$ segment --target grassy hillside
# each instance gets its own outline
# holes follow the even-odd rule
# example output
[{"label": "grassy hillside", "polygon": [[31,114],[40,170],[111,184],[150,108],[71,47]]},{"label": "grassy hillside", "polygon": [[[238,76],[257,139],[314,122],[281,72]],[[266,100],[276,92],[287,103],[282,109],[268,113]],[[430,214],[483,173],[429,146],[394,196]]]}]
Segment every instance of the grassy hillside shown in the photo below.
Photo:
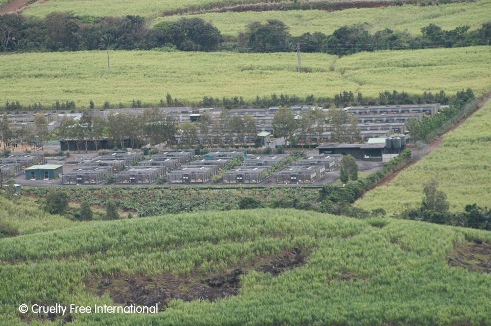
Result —
[{"label": "grassy hillside", "polygon": [[[69,0],[58,0],[56,1],[34,3],[26,13],[31,15],[44,16],[54,11],[63,12],[70,11],[82,16],[111,16],[138,15],[146,17],[156,17],[160,15],[164,12],[172,12],[176,10],[187,9],[193,8],[193,11],[198,11],[235,6],[240,5],[245,6],[249,4],[264,4],[265,9],[273,3],[285,3],[281,0],[271,0],[267,1],[261,0],[182,0],[178,1],[168,0],[148,0],[132,1],[124,0],[104,1],[98,0],[95,6],[94,1],[88,0],[77,1]],[[304,3],[310,1],[315,2],[338,3],[347,1],[331,0],[307,0],[309,1],[300,1]],[[404,2],[415,2],[413,1],[405,1],[383,0],[379,2],[395,2],[399,3]],[[356,0],[347,2],[351,4],[358,2],[362,2],[365,0]],[[422,0],[421,3],[429,3],[429,1]]]},{"label": "grassy hillside", "polygon": [[[70,314],[74,325],[211,325],[315,325],[338,324],[377,325],[445,325],[472,324],[489,325],[491,306],[491,277],[461,268],[449,267],[447,260],[455,244],[479,237],[485,241],[491,241],[491,233],[392,219],[358,220],[300,211],[264,209],[260,210],[171,215],[159,217],[108,222],[92,222],[68,229],[4,239],[0,239],[0,294],[0,323],[7,325],[23,324],[20,318],[34,325],[46,320],[34,314],[21,315],[16,311],[19,304],[102,305],[123,304],[130,298],[150,302],[161,302],[162,313],[155,315],[107,314]],[[193,300],[193,292],[207,297],[209,280],[217,280],[240,270],[238,294],[211,302],[207,300]],[[294,255],[296,259],[290,268],[273,267],[267,264],[282,256],[283,262]],[[60,320],[66,316],[50,317]],[[224,284],[220,291],[228,290]]]},{"label": "grassy hillside", "polygon": [[107,72],[107,60],[105,51],[90,52],[18,54],[0,56],[0,78],[9,86],[0,88],[0,98],[4,101],[19,101],[24,105],[40,102],[45,105],[51,105],[56,101],[75,101],[78,107],[87,107],[91,98],[99,108],[105,101],[129,106],[133,100],[156,104],[168,93],[184,102],[199,102],[205,96],[217,98],[241,96],[247,101],[252,101],[258,96],[269,96],[273,94],[293,94],[303,97],[312,94],[318,97],[333,96],[343,90],[360,91],[366,96],[378,97],[379,92],[394,89],[419,94],[425,91],[437,92],[443,89],[449,94],[470,87],[480,96],[491,89],[491,47],[471,47],[465,48],[363,53],[341,58],[322,54],[302,54],[302,67],[312,72],[300,74],[296,72],[296,55],[292,53],[261,54],[169,52],[145,51],[111,52],[111,73]]},{"label": "grassy hillside", "polygon": [[[245,31],[248,24],[255,21],[264,22],[270,19],[279,19],[290,27],[290,32],[294,37],[305,33],[321,32],[325,34],[330,34],[338,28],[345,25],[362,24],[372,33],[387,28],[397,31],[403,31],[407,30],[414,35],[421,35],[421,28],[427,26],[432,23],[442,27],[443,29],[448,30],[461,26],[468,25],[473,29],[480,28],[483,23],[490,21],[491,5],[491,0],[482,0],[477,2],[452,4],[425,7],[409,5],[393,7],[387,7],[372,9],[351,9],[333,12],[328,12],[319,10],[299,11],[232,12],[222,13],[213,13],[194,15],[212,23],[225,35],[235,37],[241,32]],[[173,16],[169,17],[154,19],[154,24],[163,21],[172,21],[181,18],[181,16]]]},{"label": "grassy hillside", "polygon": [[364,198],[356,202],[356,206],[366,209],[382,207],[390,213],[399,212],[408,206],[418,206],[421,202],[423,195],[423,184],[432,178],[439,181],[440,187],[447,195],[452,211],[462,211],[465,205],[476,203],[482,206],[491,207],[490,195],[491,191],[491,154],[489,150],[491,143],[491,138],[489,132],[491,125],[491,101],[486,106],[475,114],[456,130],[445,136],[443,146],[435,151],[419,162],[400,174],[396,179],[389,183],[365,194]]},{"label": "grassy hillside", "polygon": [[10,226],[18,230],[22,235],[61,229],[78,225],[77,223],[63,217],[56,215],[51,215],[43,211],[35,204],[31,200],[21,199],[16,203],[15,203],[0,196],[0,207],[3,207],[0,211],[0,222],[6,223]]}]

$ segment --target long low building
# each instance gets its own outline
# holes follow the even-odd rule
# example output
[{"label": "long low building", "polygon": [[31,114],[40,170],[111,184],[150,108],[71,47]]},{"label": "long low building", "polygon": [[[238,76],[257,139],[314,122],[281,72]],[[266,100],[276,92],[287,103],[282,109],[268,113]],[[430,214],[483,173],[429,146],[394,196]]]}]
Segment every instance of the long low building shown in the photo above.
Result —
[{"label": "long low building", "polygon": [[318,146],[319,154],[333,154],[352,155],[356,159],[361,159],[359,160],[370,158],[370,159],[379,158],[382,162],[382,155],[386,147],[386,142],[382,143],[371,143],[357,144],[335,143],[329,143]]},{"label": "long low building", "polygon": [[417,114],[422,113],[430,115],[436,114],[440,108],[440,104],[436,103],[431,104],[421,104],[399,105],[389,105],[367,106],[356,106],[348,107],[344,108],[345,111],[352,114],[363,115],[367,115],[396,114]]}]

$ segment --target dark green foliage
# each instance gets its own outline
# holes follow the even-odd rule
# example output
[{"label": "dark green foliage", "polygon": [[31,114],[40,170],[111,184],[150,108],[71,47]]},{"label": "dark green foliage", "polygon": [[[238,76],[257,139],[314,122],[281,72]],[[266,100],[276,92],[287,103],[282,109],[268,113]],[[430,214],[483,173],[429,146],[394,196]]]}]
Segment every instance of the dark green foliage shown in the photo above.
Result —
[{"label": "dark green foliage", "polygon": [[112,200],[108,200],[106,204],[106,213],[105,218],[109,220],[115,220],[119,219],[119,214],[117,210],[117,206],[115,202]]},{"label": "dark green foliage", "polygon": [[67,193],[63,191],[52,191],[46,196],[45,205],[44,204],[45,211],[51,214],[61,214],[65,213],[68,208],[68,203],[69,205],[68,198],[69,198]]},{"label": "dark green foliage", "polygon": [[80,213],[79,211],[80,216],[80,220],[85,221],[89,221],[93,219],[93,213],[90,204],[87,202],[82,202],[80,208]]},{"label": "dark green foliage", "polygon": [[260,208],[261,206],[261,201],[257,199],[250,197],[245,197],[240,199],[238,205],[239,209],[251,209]]},{"label": "dark green foliage", "polygon": [[429,182],[425,184],[423,192],[425,196],[423,199],[421,206],[423,210],[428,211],[432,211],[442,213],[448,212],[449,208],[449,204],[447,200],[446,195],[442,190],[438,190],[438,182],[434,179]]},{"label": "dark green foliage", "polygon": [[474,204],[470,205],[466,205],[464,211],[462,215],[463,219],[468,227],[474,228],[481,229],[491,230],[491,210],[486,207],[481,207],[474,203]]},{"label": "dark green foliage", "polygon": [[371,211],[371,216],[374,217],[382,217],[386,216],[386,211],[382,208],[378,208]]},{"label": "dark green foliage", "polygon": [[291,50],[290,41],[291,36],[288,31],[288,27],[281,21],[275,19],[271,19],[264,24],[257,22],[250,23],[246,32],[239,35],[239,47],[252,52],[283,52]]},{"label": "dark green foliage", "polygon": [[349,180],[353,180],[354,181],[358,179],[358,166],[354,157],[353,156],[348,154],[348,155],[343,156],[343,157],[341,161],[341,171],[340,178],[343,183],[345,183]]},{"label": "dark green foliage", "polygon": [[342,166],[341,165],[340,172],[340,178],[339,176],[340,181],[344,184],[349,181],[349,175],[346,167]]},{"label": "dark green foliage", "polygon": [[[209,51],[216,50],[222,39],[220,32],[216,27],[200,18],[182,18],[175,22],[163,22],[156,25],[150,32],[149,47],[159,47],[170,44],[175,46],[177,49],[185,51]],[[172,97],[166,96],[167,105],[173,104]]]}]

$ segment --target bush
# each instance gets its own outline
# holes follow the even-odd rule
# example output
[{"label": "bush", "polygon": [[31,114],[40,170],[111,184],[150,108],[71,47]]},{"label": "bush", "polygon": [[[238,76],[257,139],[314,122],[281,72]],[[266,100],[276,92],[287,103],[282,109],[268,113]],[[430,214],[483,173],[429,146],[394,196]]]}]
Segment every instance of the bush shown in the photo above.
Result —
[{"label": "bush", "polygon": [[67,193],[63,191],[51,191],[46,197],[45,203],[44,207],[45,211],[51,214],[64,214],[68,208],[68,203],[69,205],[68,198],[69,198]]},{"label": "bush", "polygon": [[117,206],[115,202],[113,200],[109,200],[106,204],[106,219],[111,220],[115,220],[119,219],[119,214],[117,210]]},{"label": "bush", "polygon": [[241,199],[240,200],[238,204],[239,208],[240,209],[252,209],[259,208],[262,206],[260,200],[250,197],[245,197]]},{"label": "bush", "polygon": [[82,202],[80,208],[80,220],[85,221],[89,221],[93,219],[93,213],[90,204],[87,202]]}]

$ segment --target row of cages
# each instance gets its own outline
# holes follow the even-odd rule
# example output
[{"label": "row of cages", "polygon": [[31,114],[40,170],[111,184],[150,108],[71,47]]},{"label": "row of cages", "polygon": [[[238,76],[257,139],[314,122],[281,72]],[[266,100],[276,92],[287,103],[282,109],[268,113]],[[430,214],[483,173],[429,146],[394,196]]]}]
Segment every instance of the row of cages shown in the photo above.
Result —
[{"label": "row of cages", "polygon": [[[137,162],[134,166],[128,167],[119,156],[114,155],[112,160],[99,158],[62,175],[62,185],[90,185],[99,184],[109,181],[113,181],[117,184],[150,184],[159,181],[165,181],[172,184],[203,184],[211,181],[212,177],[218,174],[227,164],[231,158],[245,154],[237,152],[227,157],[223,154],[213,153],[205,158],[188,162],[188,158],[194,157],[173,152],[170,158],[165,154],[153,155],[151,159]],[[291,166],[275,174],[276,183],[311,183],[323,177],[326,172],[332,171],[338,166],[342,155],[325,156],[321,155],[315,155],[297,161]],[[271,167],[289,157],[288,154],[276,155],[246,155],[241,166],[226,172],[222,174],[222,184],[257,184],[262,182],[271,175],[270,171]]]}]

